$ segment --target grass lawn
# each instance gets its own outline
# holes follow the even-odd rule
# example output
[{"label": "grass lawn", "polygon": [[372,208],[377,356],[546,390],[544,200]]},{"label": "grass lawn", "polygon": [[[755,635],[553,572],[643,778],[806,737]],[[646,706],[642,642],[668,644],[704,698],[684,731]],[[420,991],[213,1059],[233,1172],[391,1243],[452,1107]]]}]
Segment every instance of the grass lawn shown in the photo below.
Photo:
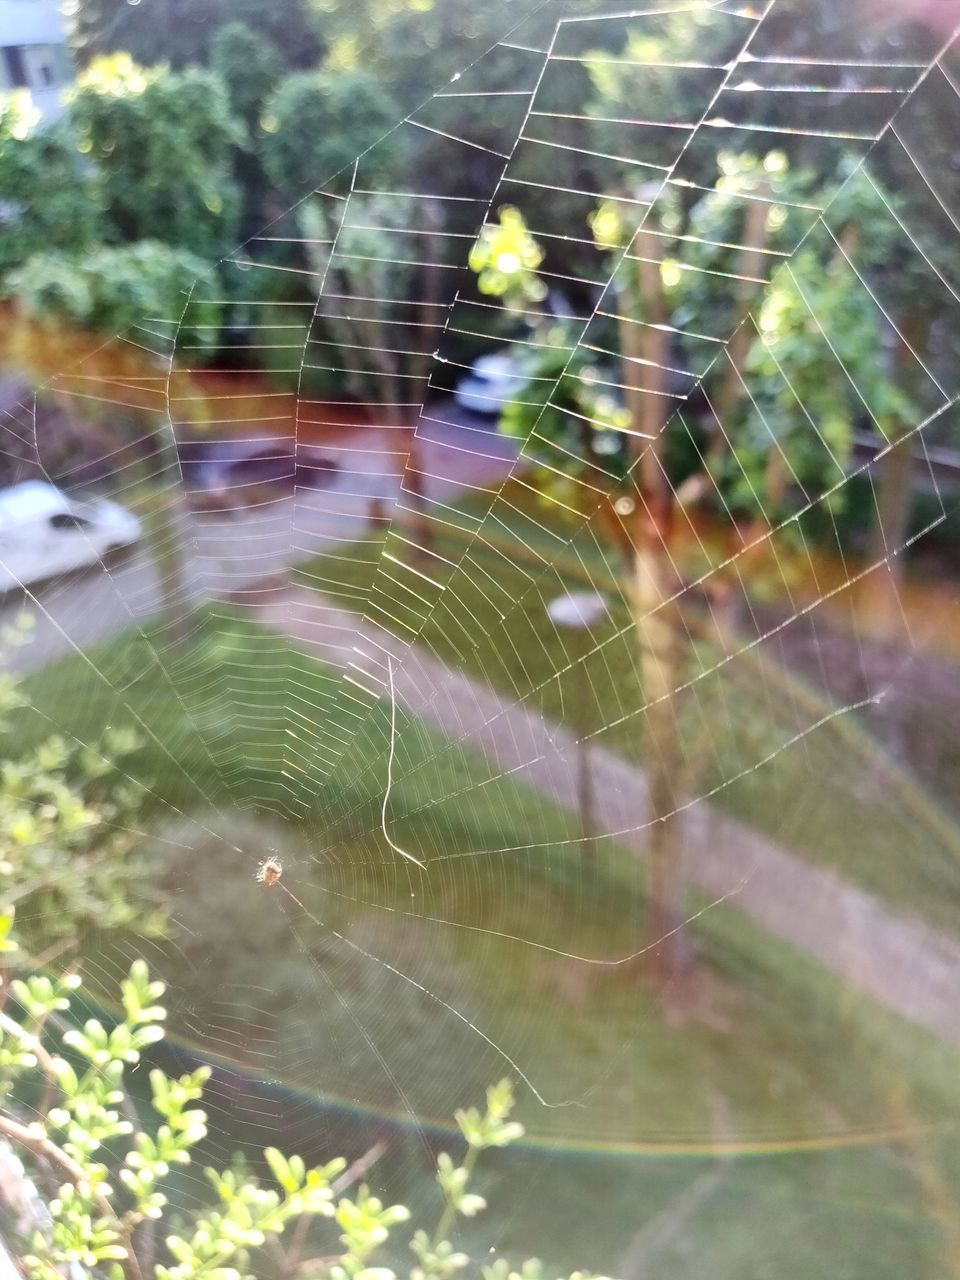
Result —
[{"label": "grass lawn", "polygon": [[[956,1055],[846,987],[729,907],[708,910],[696,927],[704,973],[701,997],[680,1020],[665,1020],[637,976],[568,959],[557,951],[608,959],[631,950],[644,908],[634,858],[616,851],[586,875],[582,863],[548,843],[571,835],[571,817],[505,779],[476,789],[476,762],[413,720],[404,727],[402,781],[392,802],[396,839],[437,859],[427,876],[389,853],[377,831],[385,768],[386,714],[356,736],[332,781],[323,783],[290,745],[294,705],[322,708],[331,674],[277,637],[210,605],[176,666],[174,687],[149,656],[161,635],[121,636],[92,654],[96,667],[127,687],[121,698],[109,698],[91,666],[72,658],[27,681],[36,709],[18,714],[18,742],[49,731],[49,720],[89,742],[105,724],[138,724],[143,744],[128,772],[150,783],[151,850],[174,903],[174,939],[145,953],[169,984],[170,1029],[185,1051],[211,1056],[218,1065],[208,1107],[223,1144],[250,1152],[273,1140],[311,1156],[357,1151],[371,1133],[387,1133],[392,1151],[372,1177],[391,1194],[438,1209],[426,1152],[455,1107],[476,1100],[489,1081],[523,1070],[553,1108],[520,1089],[531,1145],[490,1159],[481,1178],[492,1210],[470,1227],[464,1242],[477,1259],[492,1244],[516,1254],[538,1252],[556,1266],[617,1270],[628,1252],[660,1277],[850,1277],[855,1280],[943,1277],[960,1194],[955,1126],[960,1100]],[[92,948],[86,965],[91,992],[109,993],[138,942]],[[253,871],[268,849],[281,853],[288,895],[256,885]],[[530,841],[536,852],[479,856],[484,851]],[[301,821],[280,821],[293,800]]]},{"label": "grass lawn", "polygon": [[[811,860],[857,882],[901,910],[914,911],[941,929],[960,933],[960,836],[955,823],[871,742],[855,714],[835,715],[815,730],[810,728],[835,710],[758,649],[742,649],[729,662],[717,645],[701,639],[688,645],[681,710],[689,796],[713,793],[710,801]],[[628,609],[607,560],[589,530],[574,535],[515,488],[508,490],[475,540],[452,528],[439,537],[438,552],[458,564],[469,541],[469,553],[423,624],[422,613],[386,575],[376,576],[381,543],[371,539],[314,559],[298,570],[298,578],[347,608],[362,612],[370,602],[420,631],[416,642],[441,660],[493,685],[509,700],[524,699],[549,717],[588,725],[598,742],[642,763],[644,755],[643,693],[629,624]],[[559,593],[585,589],[602,590],[610,605],[610,618],[592,630],[594,651],[585,661],[587,683],[569,669],[580,653],[578,637],[561,633],[548,618],[545,605]]]}]

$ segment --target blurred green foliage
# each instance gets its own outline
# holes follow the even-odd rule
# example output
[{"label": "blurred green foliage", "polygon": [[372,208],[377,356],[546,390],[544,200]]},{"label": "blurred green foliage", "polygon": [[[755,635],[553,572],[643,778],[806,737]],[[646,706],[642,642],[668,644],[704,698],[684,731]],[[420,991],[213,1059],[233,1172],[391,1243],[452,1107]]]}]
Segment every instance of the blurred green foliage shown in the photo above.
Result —
[{"label": "blurred green foliage", "polygon": [[70,104],[70,117],[81,153],[92,161],[93,182],[105,212],[108,240],[158,239],[214,260],[227,250],[235,240],[240,196],[229,169],[229,148],[243,138],[243,128],[232,113],[227,91],[219,77],[196,67],[174,74],[164,67],[141,68],[125,53],[95,60],[78,79]]},{"label": "blurred green foliage", "polygon": [[250,130],[258,125],[264,102],[281,78],[283,71],[282,61],[276,48],[251,27],[242,22],[231,22],[218,30],[211,44],[210,68],[225,84],[232,109]]},{"label": "blurred green foliage", "polygon": [[244,23],[277,49],[287,66],[310,67],[322,56],[324,45],[318,29],[315,6],[308,0],[284,0],[284,4],[265,4],[260,0],[157,0],[132,6],[128,0],[66,0],[63,6],[70,28],[72,42],[83,65],[98,56],[124,50],[141,62],[153,62],[159,53],[175,67],[206,63],[221,28],[236,21]]},{"label": "blurred green foliage", "polygon": [[[129,777],[124,766],[141,744],[132,730],[108,727],[87,741],[62,733],[48,733],[28,750],[0,764],[0,824],[5,834],[0,865],[0,898],[7,908],[18,910],[18,935],[32,956],[67,952],[92,931],[134,927],[152,937],[162,930],[163,914],[153,889],[135,828],[146,785]],[[22,715],[32,706],[22,688],[6,671],[0,670],[0,732],[10,733],[15,712]],[[8,651],[29,641],[30,628],[25,614],[19,626],[6,628],[1,640]]]},{"label": "blurred green foliage", "polygon": [[[698,335],[728,336],[742,323],[749,330],[742,371],[720,423],[682,407],[665,415],[660,451],[674,492],[698,469],[709,473],[712,498],[745,517],[775,522],[795,509],[799,493],[815,497],[830,490],[829,504],[838,505],[857,425],[874,423],[889,439],[916,416],[918,405],[892,354],[894,332],[880,307],[871,303],[838,241],[827,234],[812,238],[787,260],[784,249],[798,238],[797,210],[817,187],[810,171],[793,172],[783,152],[722,154],[715,188],[685,202],[672,195],[660,202],[646,232],[660,241],[659,287],[672,331],[669,363],[687,372],[674,389],[689,394],[699,377],[710,403],[718,403],[729,369]],[[575,343],[570,326],[555,325],[534,362],[526,361],[533,380],[504,411],[501,424],[511,434],[530,439],[529,451],[545,464],[541,479],[553,495],[568,503],[585,493],[577,480],[604,476],[612,491],[626,480],[631,461],[630,417],[622,389],[632,378],[629,365],[613,368],[620,341],[615,330],[607,336],[613,350],[608,360]],[[619,312],[642,321],[647,304],[630,258],[645,251],[619,201],[612,199],[598,206],[590,222],[597,249],[608,258]],[[870,201],[849,190],[843,172],[819,198],[831,209],[840,236],[868,247],[864,272],[880,270],[890,249],[887,211],[880,191]],[[518,294],[530,298],[537,257],[510,254],[511,273],[491,271],[492,233],[488,228],[470,257],[483,291],[501,295],[509,308]],[[756,235],[760,267],[770,279],[744,277],[743,212],[755,196],[766,210]],[[521,244],[529,234],[520,214],[512,210],[512,237]],[[556,445],[566,452],[564,474],[556,472]]]},{"label": "blurred green foliage", "polygon": [[[9,286],[28,316],[42,322],[111,336],[159,321],[161,336],[172,322],[178,322],[190,292],[195,285],[200,298],[213,296],[215,275],[202,259],[188,251],[148,240],[122,246],[101,246],[80,257],[55,252],[34,254],[24,265],[8,275]],[[190,308],[187,326],[180,331],[180,341],[207,348],[216,347],[220,309],[217,303],[199,301]]]},{"label": "blurred green foliage", "polygon": [[68,124],[63,122],[43,131],[37,129],[38,117],[25,91],[0,98],[0,201],[3,207],[3,233],[0,237],[0,294],[5,273],[43,248],[76,253],[88,250],[96,243],[100,230],[101,209],[97,191],[79,155]]},{"label": "blurred green foliage", "polygon": [[[396,104],[374,75],[360,70],[337,72],[308,72],[286,77],[265,105],[262,122],[264,135],[262,158],[266,174],[287,201],[296,201],[343,169],[351,167],[356,159],[394,126],[400,115]],[[395,154],[396,172],[400,172],[402,157]]]},{"label": "blurred green foliage", "polygon": [[[141,1280],[148,1272],[157,1280],[253,1280],[275,1263],[278,1247],[283,1276],[317,1275],[316,1263],[304,1255],[305,1245],[324,1246],[323,1273],[335,1280],[394,1280],[394,1271],[373,1264],[394,1228],[411,1219],[404,1204],[387,1205],[362,1184],[354,1196],[341,1194],[354,1180],[341,1157],[309,1169],[302,1158],[268,1146],[262,1156],[271,1181],[252,1175],[242,1162],[227,1169],[205,1168],[215,1205],[171,1215],[167,1189],[174,1168],[191,1165],[195,1148],[208,1136],[208,1115],[199,1105],[211,1070],[203,1066],[175,1079],[156,1067],[148,1072],[153,1118],[142,1118],[128,1089],[127,1070],[139,1068],[146,1051],[164,1039],[164,983],[152,978],[143,959],[137,959],[121,985],[122,1017],[111,1026],[94,1017],[59,1034],[60,1048],[51,1051],[49,1027],[67,1019],[81,978],[72,972],[55,981],[27,970],[10,984],[15,1004],[0,1012],[0,1093],[5,1103],[0,1132],[21,1158],[22,1178],[46,1176],[55,1188],[42,1221],[21,1220],[4,1233],[29,1280],[60,1280],[65,1268],[80,1268],[90,1280]],[[480,1152],[506,1146],[523,1136],[523,1126],[509,1118],[515,1102],[509,1080],[488,1089],[485,1109],[459,1110],[456,1121],[468,1151],[461,1165],[441,1151],[436,1176],[443,1204],[435,1230],[418,1227],[408,1245],[417,1262],[410,1269],[411,1280],[450,1280],[471,1262],[448,1238],[459,1217],[474,1217],[487,1203],[468,1186]],[[539,1262],[529,1258],[516,1273],[504,1259],[491,1257],[482,1273],[490,1280],[532,1280],[543,1275]],[[13,910],[0,914],[0,939],[9,965],[18,948],[11,935]],[[152,1222],[165,1225],[164,1261],[153,1261],[153,1236],[141,1229]],[[19,1099],[31,1077],[44,1080],[40,1107],[26,1107]],[[339,1231],[337,1250],[330,1234],[309,1237],[309,1218],[328,1219]],[[19,1175],[6,1159],[4,1172],[8,1187]],[[270,1242],[275,1254],[270,1264],[261,1252]],[[285,1237],[286,1227],[300,1221],[300,1230]]]}]

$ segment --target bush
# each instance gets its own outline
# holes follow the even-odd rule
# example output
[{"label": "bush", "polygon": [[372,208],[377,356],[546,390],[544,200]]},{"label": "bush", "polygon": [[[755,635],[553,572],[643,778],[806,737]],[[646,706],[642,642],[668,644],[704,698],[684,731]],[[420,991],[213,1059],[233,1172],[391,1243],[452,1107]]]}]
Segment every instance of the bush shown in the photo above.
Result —
[{"label": "bush", "polygon": [[36,254],[8,276],[7,287],[27,316],[40,321],[107,336],[120,335],[152,322],[155,331],[184,345],[215,349],[219,338],[220,307],[215,303],[196,301],[189,307],[189,325],[176,328],[194,285],[198,299],[218,297],[215,273],[193,253],[149,240],[120,247],[101,247],[80,257],[52,252]]},{"label": "bush", "polygon": [[[0,1085],[6,1106],[0,1117],[0,1132],[21,1155],[25,1178],[51,1173],[58,1185],[44,1218],[22,1234],[14,1247],[29,1280],[60,1280],[65,1267],[79,1266],[88,1277],[109,1280],[140,1280],[148,1266],[138,1255],[141,1224],[165,1221],[169,1203],[163,1187],[175,1166],[189,1165],[194,1147],[207,1135],[207,1115],[198,1105],[210,1070],[204,1066],[175,1080],[157,1068],[149,1073],[154,1121],[142,1121],[126,1088],[127,1067],[137,1067],[145,1050],[163,1039],[163,984],[151,979],[144,961],[137,960],[122,985],[123,1020],[109,1029],[95,1018],[61,1033],[58,1051],[48,1048],[48,1026],[67,1015],[80,978],[69,974],[56,981],[34,973],[10,984],[20,1014],[0,1011]],[[270,1240],[279,1241],[290,1224],[310,1218],[333,1220],[339,1230],[340,1252],[325,1248],[322,1272],[333,1280],[393,1280],[394,1272],[371,1264],[393,1230],[411,1218],[405,1205],[386,1205],[362,1185],[353,1197],[340,1194],[352,1179],[342,1158],[308,1170],[302,1159],[268,1147],[263,1154],[273,1180],[268,1185],[242,1169],[205,1169],[216,1207],[194,1209],[164,1236],[167,1258],[152,1265],[154,1280],[254,1280],[257,1254]],[[514,1096],[508,1080],[488,1089],[485,1111],[469,1108],[456,1116],[468,1153],[460,1166],[446,1153],[439,1155],[436,1176],[445,1204],[435,1230],[416,1229],[409,1244],[416,1261],[410,1280],[449,1280],[469,1262],[447,1239],[458,1215],[469,1218],[486,1208],[484,1199],[470,1190],[470,1177],[479,1153],[488,1148],[504,1147],[522,1135],[523,1127],[510,1119]],[[306,1234],[302,1229],[285,1240],[284,1275],[318,1274],[315,1263],[299,1261]],[[515,1274],[504,1260],[492,1260],[482,1273],[489,1280],[537,1280],[540,1265],[531,1259]],[[17,1092],[38,1075],[43,1080],[43,1097],[27,1118],[15,1115]],[[0,917],[0,948],[9,953],[13,912]]]},{"label": "bush", "polygon": [[[0,824],[6,836],[0,867],[0,901],[20,912],[20,939],[32,954],[61,955],[92,930],[124,929],[135,922],[139,935],[155,936],[163,931],[165,915],[153,889],[136,830],[145,787],[122,774],[123,763],[141,743],[127,730],[106,728],[100,738],[85,744],[64,734],[50,734],[0,765]],[[0,671],[0,731],[11,729],[10,715],[27,704],[20,688],[9,674]],[[11,627],[0,638],[6,644],[16,644],[22,637]]]}]

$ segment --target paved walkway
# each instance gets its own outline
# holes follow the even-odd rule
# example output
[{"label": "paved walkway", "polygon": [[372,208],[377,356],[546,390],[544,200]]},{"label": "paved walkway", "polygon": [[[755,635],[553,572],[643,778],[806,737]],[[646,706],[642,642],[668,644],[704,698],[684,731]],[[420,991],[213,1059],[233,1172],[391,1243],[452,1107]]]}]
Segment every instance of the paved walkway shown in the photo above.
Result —
[{"label": "paved walkway", "polygon": [[[700,855],[688,859],[687,876],[713,897],[729,896],[765,929],[806,952],[850,984],[953,1043],[960,1044],[960,944],[916,919],[900,915],[870,894],[830,872],[812,866],[704,801],[683,812],[684,846]],[[495,690],[445,666],[414,646],[394,671],[398,701],[421,719],[486,758],[498,771],[567,807],[575,793],[575,738],[568,730],[521,706],[505,707]],[[258,595],[256,609],[261,622],[283,633],[320,660],[341,665],[351,661],[364,666],[362,651],[379,652],[363,639],[383,639],[380,632],[311,591],[284,583],[274,591]],[[642,771],[616,754],[598,747],[592,754],[597,812],[603,815],[603,831],[620,833],[617,841],[643,855],[648,812],[647,791]]]},{"label": "paved walkway", "polygon": [[[378,496],[390,511],[399,487],[403,460],[393,454],[396,433],[358,425],[311,433],[310,440],[339,467],[330,486],[315,489],[299,485],[280,500],[235,506],[228,515],[192,515],[185,533],[183,610],[203,600],[241,591],[269,574],[283,574],[293,564],[370,532],[371,500]],[[127,563],[117,568],[67,576],[40,587],[31,643],[8,654],[10,667],[20,672],[36,669],[76,649],[84,649],[161,612],[162,597],[148,546],[141,545]],[[433,503],[453,504],[486,487],[497,488],[514,468],[518,443],[498,433],[493,422],[462,412],[450,399],[433,402],[420,427],[419,460],[425,474],[424,491]],[[24,601],[15,594],[0,600],[0,626],[15,622]],[[0,414],[7,388],[0,379]]]}]

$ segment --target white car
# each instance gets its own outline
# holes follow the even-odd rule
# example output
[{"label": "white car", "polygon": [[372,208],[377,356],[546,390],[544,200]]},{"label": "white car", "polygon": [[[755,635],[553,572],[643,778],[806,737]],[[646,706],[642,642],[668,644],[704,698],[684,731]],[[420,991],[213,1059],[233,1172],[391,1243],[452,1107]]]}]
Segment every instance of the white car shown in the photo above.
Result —
[{"label": "white car", "polygon": [[83,501],[70,497],[52,485],[41,481],[28,481],[0,491],[0,593],[64,573],[93,566],[128,549],[139,540],[142,530],[140,519],[117,503],[104,499]]},{"label": "white car", "polygon": [[529,383],[529,375],[524,371],[518,358],[510,352],[498,351],[481,356],[474,361],[469,372],[457,383],[454,393],[455,402],[461,407],[475,413],[491,415],[499,414],[507,402],[518,397]]}]

